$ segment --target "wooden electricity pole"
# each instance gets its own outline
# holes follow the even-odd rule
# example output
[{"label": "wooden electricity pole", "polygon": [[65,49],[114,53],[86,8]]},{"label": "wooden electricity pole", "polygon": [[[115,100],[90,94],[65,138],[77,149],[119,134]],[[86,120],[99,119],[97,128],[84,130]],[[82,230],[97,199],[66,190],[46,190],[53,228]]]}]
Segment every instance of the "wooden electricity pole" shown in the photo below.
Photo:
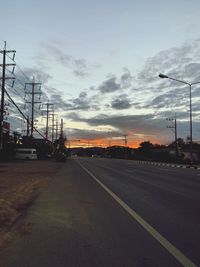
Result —
[{"label": "wooden electricity pole", "polygon": [[5,80],[8,79],[14,79],[14,77],[6,77],[6,66],[13,66],[17,65],[15,63],[11,64],[6,64],[6,55],[9,53],[13,53],[13,59],[12,59],[14,62],[14,59],[16,51],[14,50],[6,50],[6,41],[5,44],[4,48],[0,53],[3,54],[3,64],[0,65],[2,68],[2,77],[0,78],[2,82],[1,83],[1,98],[0,115],[0,150],[2,150],[3,146],[3,129],[4,115],[5,111],[4,107],[5,105],[4,101],[5,95]]},{"label": "wooden electricity pole", "polygon": [[41,88],[41,83],[35,83],[34,76],[33,79],[32,83],[25,83],[25,91],[27,88],[27,86],[31,86],[31,92],[25,92],[25,94],[30,94],[31,96],[31,101],[29,102],[25,102],[31,104],[31,132],[30,136],[33,137],[34,123],[34,108],[35,104],[40,103],[42,102],[40,101],[35,101],[35,95],[41,95],[41,91],[36,91],[35,88],[36,86],[40,86],[38,87]]}]

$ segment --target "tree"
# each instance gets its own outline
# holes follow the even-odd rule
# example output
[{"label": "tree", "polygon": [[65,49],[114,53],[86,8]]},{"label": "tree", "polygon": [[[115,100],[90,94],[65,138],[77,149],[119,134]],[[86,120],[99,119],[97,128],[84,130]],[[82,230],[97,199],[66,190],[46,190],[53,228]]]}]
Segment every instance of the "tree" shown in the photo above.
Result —
[{"label": "tree", "polygon": [[150,141],[145,141],[141,143],[140,142],[139,149],[139,150],[144,152],[148,152],[155,147],[154,146]]}]

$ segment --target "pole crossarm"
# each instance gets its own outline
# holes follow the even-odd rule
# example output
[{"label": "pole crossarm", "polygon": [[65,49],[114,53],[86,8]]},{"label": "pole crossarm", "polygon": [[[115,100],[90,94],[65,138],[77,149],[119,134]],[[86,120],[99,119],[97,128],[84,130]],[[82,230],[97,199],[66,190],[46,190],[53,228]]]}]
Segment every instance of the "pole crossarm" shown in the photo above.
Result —
[{"label": "pole crossarm", "polygon": [[[6,50],[6,53],[16,53],[16,50]],[[2,53],[3,55],[4,51],[5,50],[1,50],[0,53]]]},{"label": "pole crossarm", "polygon": [[[4,79],[6,80],[13,79],[14,81],[15,77],[5,77]],[[1,80],[4,78],[0,77],[0,81]]]},{"label": "pole crossarm", "polygon": [[17,64],[13,63],[8,63],[10,64],[4,64],[6,65],[0,64],[0,67],[9,66],[15,66]]}]

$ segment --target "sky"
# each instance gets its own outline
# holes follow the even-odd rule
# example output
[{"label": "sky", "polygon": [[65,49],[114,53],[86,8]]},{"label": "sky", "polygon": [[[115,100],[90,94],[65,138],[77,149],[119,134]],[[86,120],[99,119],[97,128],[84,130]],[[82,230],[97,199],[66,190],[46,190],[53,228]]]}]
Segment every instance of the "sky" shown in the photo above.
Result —
[{"label": "sky", "polygon": [[[12,96],[25,114],[30,113],[30,107],[28,100],[28,87],[24,91],[24,84],[31,82],[34,76],[36,82],[41,83],[42,92],[40,110],[39,104],[35,106],[35,115],[37,120],[38,128],[43,131],[45,120],[44,104],[48,101],[54,104],[55,113],[64,120],[65,133],[71,145],[107,145],[124,144],[124,135],[127,135],[128,146],[137,147],[143,140],[161,144],[168,144],[174,140],[174,132],[166,126],[173,126],[173,121],[169,122],[165,119],[177,117],[178,137],[186,139],[189,134],[189,89],[186,85],[166,79],[160,79],[157,74],[164,73],[172,77],[190,82],[200,82],[200,2],[196,0],[171,0],[167,1],[145,0],[136,1],[132,0],[114,1],[76,0],[72,1],[64,0],[51,1],[43,0],[12,0],[8,2],[0,0],[1,7],[0,26],[1,24],[0,45],[2,50],[6,41],[7,49],[16,50],[15,84],[13,89],[7,79],[7,90]],[[193,140],[200,141],[200,85],[192,86],[193,130]],[[7,118],[13,130],[21,131],[25,126],[15,108],[10,104]],[[6,75],[10,75],[8,66]]]}]

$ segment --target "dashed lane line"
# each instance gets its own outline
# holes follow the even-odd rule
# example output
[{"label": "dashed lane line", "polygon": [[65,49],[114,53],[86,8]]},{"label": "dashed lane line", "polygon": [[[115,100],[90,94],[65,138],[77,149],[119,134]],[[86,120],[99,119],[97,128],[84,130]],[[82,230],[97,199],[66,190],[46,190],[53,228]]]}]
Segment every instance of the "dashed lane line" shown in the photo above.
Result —
[{"label": "dashed lane line", "polygon": [[94,175],[84,166],[77,160],[75,161],[95,180],[112,198],[122,207],[128,212],[131,217],[135,220],[153,237],[172,255],[185,267],[197,267],[197,266],[179,250],[171,243],[164,237],[154,228],[148,223],[137,213],[132,209],[114,193],[105,185]]}]

